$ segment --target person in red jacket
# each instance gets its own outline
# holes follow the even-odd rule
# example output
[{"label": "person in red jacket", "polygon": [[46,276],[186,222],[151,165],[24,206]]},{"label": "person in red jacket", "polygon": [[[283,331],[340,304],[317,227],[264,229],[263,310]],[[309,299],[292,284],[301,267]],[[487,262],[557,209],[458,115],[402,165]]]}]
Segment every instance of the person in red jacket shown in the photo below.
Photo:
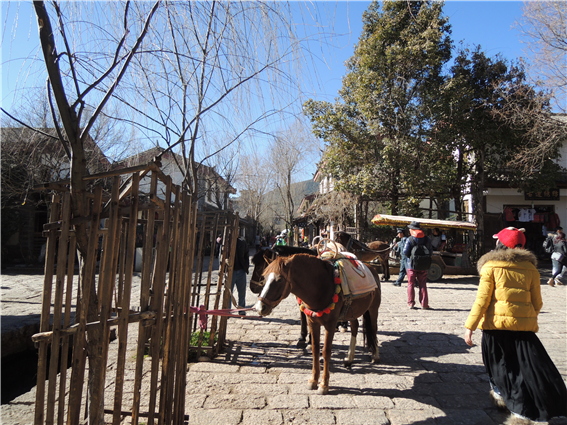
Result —
[{"label": "person in red jacket", "polygon": [[553,417],[567,415],[567,389],[561,375],[536,335],[538,328],[537,317],[543,305],[540,284],[540,275],[537,269],[537,260],[533,252],[523,249],[526,240],[522,229],[507,227],[494,236],[498,241],[496,249],[482,256],[476,265],[479,271],[480,281],[476,299],[466,322],[465,341],[469,346],[473,345],[472,334],[477,327],[483,330],[482,337],[482,356],[491,387],[490,396],[498,407],[508,409],[512,414],[505,424],[529,424],[533,421],[546,421]]},{"label": "person in red jacket", "polygon": [[[406,258],[406,270],[408,278],[408,286],[407,290],[408,298],[408,305],[410,309],[415,309],[415,292],[414,288],[416,284],[419,288],[419,294],[418,296],[422,309],[427,310],[431,309],[429,302],[428,293],[426,283],[428,270],[431,264],[431,256],[433,249],[430,239],[425,235],[418,222],[413,221],[408,226],[410,233],[410,237],[408,237],[403,250],[403,254]],[[414,254],[413,248],[420,246],[425,250],[418,260]]]}]

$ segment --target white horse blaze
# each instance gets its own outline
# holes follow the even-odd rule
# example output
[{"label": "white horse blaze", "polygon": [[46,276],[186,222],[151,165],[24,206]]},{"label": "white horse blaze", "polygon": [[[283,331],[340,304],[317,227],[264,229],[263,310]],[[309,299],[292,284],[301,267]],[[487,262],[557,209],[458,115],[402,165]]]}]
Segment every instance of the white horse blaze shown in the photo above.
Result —
[{"label": "white horse blaze", "polygon": [[[269,290],[270,286],[270,285],[276,278],[276,274],[272,272],[264,279],[265,283],[262,291],[259,297],[265,298]],[[262,303],[259,299],[254,306],[254,307],[258,314],[261,314],[262,310]]]},{"label": "white horse blaze", "polygon": [[260,295],[260,297],[261,297],[265,298],[270,288],[271,283],[276,279],[276,274],[272,272],[265,279],[265,283],[262,291]]}]

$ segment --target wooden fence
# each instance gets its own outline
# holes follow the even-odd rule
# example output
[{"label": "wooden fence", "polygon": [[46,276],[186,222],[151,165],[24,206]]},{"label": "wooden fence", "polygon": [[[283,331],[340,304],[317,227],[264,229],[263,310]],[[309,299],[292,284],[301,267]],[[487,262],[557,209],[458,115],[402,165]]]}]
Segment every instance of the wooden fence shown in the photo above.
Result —
[{"label": "wooden fence", "polygon": [[[225,342],[227,318],[208,315],[204,324],[194,309],[226,309],[229,305],[233,262],[239,223],[239,216],[228,213],[198,213],[193,199],[152,163],[147,166],[122,171],[121,175],[97,176],[113,178],[111,199],[104,199],[100,187],[90,195],[88,210],[84,217],[71,217],[71,194],[63,189],[53,196],[49,222],[44,228],[47,244],[40,333],[33,336],[39,352],[35,416],[35,424],[121,423],[126,416],[131,416],[131,423],[137,424],[142,416],[144,424],[184,424],[186,374],[189,355],[215,357]],[[81,274],[76,273],[76,225],[87,225],[88,245]],[[223,234],[223,243],[218,263],[213,258],[216,234]],[[89,375],[89,366],[94,358],[102,363],[102,373],[96,376]],[[95,321],[87,312],[91,296],[98,301]],[[141,273],[134,273],[135,253],[142,252]],[[140,187],[149,187],[149,193],[140,193]],[[200,327],[206,323],[206,331]]]}]

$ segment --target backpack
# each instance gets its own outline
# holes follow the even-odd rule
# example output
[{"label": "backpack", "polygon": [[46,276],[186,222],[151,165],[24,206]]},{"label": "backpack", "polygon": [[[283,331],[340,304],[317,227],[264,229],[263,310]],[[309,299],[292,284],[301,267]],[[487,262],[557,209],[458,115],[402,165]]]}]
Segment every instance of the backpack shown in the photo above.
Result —
[{"label": "backpack", "polygon": [[553,252],[554,250],[553,238],[552,236],[548,236],[543,243],[543,248],[545,252],[549,254]]},{"label": "backpack", "polygon": [[410,255],[410,265],[413,270],[427,270],[430,268],[432,260],[430,251],[425,244],[417,244],[412,247]]}]

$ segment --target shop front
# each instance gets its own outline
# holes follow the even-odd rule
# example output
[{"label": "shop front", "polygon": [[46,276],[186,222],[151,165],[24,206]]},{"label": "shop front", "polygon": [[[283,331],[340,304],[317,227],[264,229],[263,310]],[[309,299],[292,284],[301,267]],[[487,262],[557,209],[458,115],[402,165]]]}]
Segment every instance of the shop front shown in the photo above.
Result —
[{"label": "shop front", "polygon": [[[547,234],[554,231],[558,227],[567,227],[567,189],[559,188],[536,192],[519,192],[515,189],[507,188],[489,188],[485,198],[487,215],[499,215],[502,228],[511,226],[525,229],[526,241],[526,248],[531,250],[539,256],[545,256],[541,245]],[[488,232],[488,226],[485,227]]]}]

